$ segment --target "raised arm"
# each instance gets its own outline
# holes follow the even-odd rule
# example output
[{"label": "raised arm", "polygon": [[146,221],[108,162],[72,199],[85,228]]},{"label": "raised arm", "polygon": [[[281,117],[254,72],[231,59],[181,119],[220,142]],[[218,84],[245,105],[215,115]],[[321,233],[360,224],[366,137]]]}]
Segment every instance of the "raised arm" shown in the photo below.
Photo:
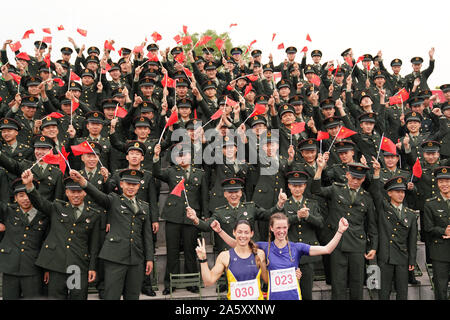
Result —
[{"label": "raised arm", "polygon": [[229,260],[229,252],[225,251],[221,252],[218,257],[215,264],[211,270],[209,267],[207,261],[206,247],[204,237],[201,242],[200,239],[197,239],[198,243],[196,250],[199,261],[200,259],[201,272],[203,281],[206,286],[210,286],[216,283],[221,276],[225,270],[228,264],[226,261]]},{"label": "raised arm", "polygon": [[72,180],[78,183],[88,195],[90,195],[95,202],[105,209],[108,210],[110,209],[112,201],[112,196],[108,195],[107,195],[99,190],[93,185],[86,180],[78,171],[74,170],[70,170],[70,176]]},{"label": "raised arm", "polygon": [[312,256],[322,255],[327,254],[331,254],[338,244],[342,236],[343,232],[345,232],[349,226],[348,222],[345,218],[341,218],[339,222],[339,225],[338,230],[335,235],[326,246],[311,246],[310,248],[309,255]]}]

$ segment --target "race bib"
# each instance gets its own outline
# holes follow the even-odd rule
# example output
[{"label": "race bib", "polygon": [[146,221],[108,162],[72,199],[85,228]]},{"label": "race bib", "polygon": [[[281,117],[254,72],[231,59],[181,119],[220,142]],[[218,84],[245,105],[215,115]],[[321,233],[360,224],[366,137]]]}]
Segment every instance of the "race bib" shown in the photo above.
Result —
[{"label": "race bib", "polygon": [[231,300],[258,300],[259,296],[259,288],[257,278],[252,280],[242,281],[230,282],[230,296]]},{"label": "race bib", "polygon": [[270,288],[271,292],[280,292],[292,290],[298,290],[298,285],[295,270],[295,266],[290,268],[275,270],[270,270]]}]

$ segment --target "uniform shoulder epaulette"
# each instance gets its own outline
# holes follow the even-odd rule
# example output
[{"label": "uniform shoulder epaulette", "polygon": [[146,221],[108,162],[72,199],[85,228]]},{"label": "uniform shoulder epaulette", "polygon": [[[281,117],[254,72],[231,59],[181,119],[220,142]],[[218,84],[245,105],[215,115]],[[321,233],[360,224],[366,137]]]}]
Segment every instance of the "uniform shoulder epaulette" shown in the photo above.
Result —
[{"label": "uniform shoulder epaulette", "polygon": [[149,203],[143,200],[139,199],[137,199],[138,201],[139,202],[145,205],[149,205]]},{"label": "uniform shoulder epaulette", "polygon": [[222,205],[224,206],[216,207],[216,211],[218,209],[224,209],[228,206],[226,205]]},{"label": "uniform shoulder epaulette", "polygon": [[59,199],[55,199],[55,202],[61,205],[65,205],[68,203],[64,201]]},{"label": "uniform shoulder epaulette", "polygon": [[249,202],[244,202],[244,204],[250,204],[255,205],[255,202],[253,201],[247,201]]},{"label": "uniform shoulder epaulette", "polygon": [[437,199],[437,196],[434,197],[426,199],[427,202],[429,202]]},{"label": "uniform shoulder epaulette", "polygon": [[312,203],[318,204],[318,200],[311,198],[305,198],[305,201],[309,201],[307,202]]},{"label": "uniform shoulder epaulette", "polygon": [[103,211],[97,208],[92,206],[88,206],[90,211],[92,211],[97,214],[99,214]]},{"label": "uniform shoulder epaulette", "polygon": [[345,187],[346,185],[346,184],[338,182],[333,182],[333,184],[341,187]]}]

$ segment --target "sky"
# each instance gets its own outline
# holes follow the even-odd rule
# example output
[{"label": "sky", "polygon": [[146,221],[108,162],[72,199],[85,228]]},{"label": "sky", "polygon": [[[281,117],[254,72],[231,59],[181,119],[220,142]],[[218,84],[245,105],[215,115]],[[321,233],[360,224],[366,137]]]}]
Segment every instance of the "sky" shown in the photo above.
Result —
[{"label": "sky", "polygon": [[[175,46],[174,36],[182,31],[182,26],[187,25],[189,33],[201,32],[212,29],[220,33],[228,31],[234,45],[247,45],[254,40],[258,40],[252,47],[263,51],[263,62],[267,62],[269,53],[273,54],[275,63],[283,62],[285,55],[284,50],[277,50],[278,44],[283,43],[285,47],[296,46],[299,51],[306,45],[309,49],[307,62],[311,63],[310,52],[314,49],[320,49],[323,53],[322,62],[333,60],[343,61],[340,53],[349,47],[353,48],[355,58],[366,53],[375,55],[381,48],[385,65],[390,72],[390,60],[400,58],[403,62],[401,74],[406,75],[412,71],[410,59],[416,56],[424,57],[423,69],[427,68],[429,63],[428,53],[431,47],[435,48],[435,69],[428,81],[430,89],[450,81],[450,42],[448,38],[450,23],[448,16],[450,2],[432,0],[389,1],[385,0],[371,1],[342,0],[302,1],[248,1],[236,0],[218,1],[208,0],[182,1],[178,0],[162,1],[97,1],[89,0],[65,1],[43,0],[38,1],[22,0],[20,6],[10,1],[2,3],[2,12],[15,13],[2,15],[2,27],[0,31],[0,39],[2,43],[6,40],[21,41],[22,49],[30,54],[34,53],[33,42],[45,36],[53,36],[53,62],[61,57],[59,48],[70,45],[66,37],[71,36],[80,47],[84,43],[88,47],[92,45],[102,48],[105,39],[114,39],[116,51],[121,47],[135,48],[147,37],[151,42],[151,35],[155,30],[162,35],[162,40],[157,43],[162,48]],[[22,40],[23,33],[29,29],[35,29],[29,39]],[[76,32],[77,27],[88,31],[86,38]],[[42,28],[51,28],[51,35],[42,32]],[[112,53],[113,60],[117,61],[119,57],[117,51]],[[64,25],[65,31],[57,31],[58,25]],[[8,47],[8,55],[12,60],[13,54]],[[308,33],[313,42],[305,41]],[[297,61],[301,61],[301,55],[297,54]],[[230,28],[232,22],[238,25]],[[276,36],[272,43],[273,32]]]}]

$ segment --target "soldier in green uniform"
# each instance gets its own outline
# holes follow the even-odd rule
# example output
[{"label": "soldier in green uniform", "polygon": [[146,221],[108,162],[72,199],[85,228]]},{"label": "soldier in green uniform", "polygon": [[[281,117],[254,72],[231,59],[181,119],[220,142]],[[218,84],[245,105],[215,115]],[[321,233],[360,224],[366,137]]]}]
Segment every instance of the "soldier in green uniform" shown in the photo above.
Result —
[{"label": "soldier in green uniform", "polygon": [[387,72],[385,73],[387,77],[386,80],[387,85],[390,90],[395,94],[398,90],[405,87],[406,85],[405,78],[400,75],[400,72],[402,64],[402,60],[397,58],[391,61],[390,65],[392,69],[393,73],[391,74]]},{"label": "soldier in green uniform", "polygon": [[[35,98],[30,96],[26,96],[21,98],[16,95],[15,103],[7,113],[5,117],[14,119],[20,124],[21,128],[17,137],[17,140],[22,143],[30,145],[32,140],[33,135],[34,121],[39,119],[36,113],[38,100]],[[20,113],[19,111],[20,106]]]},{"label": "soldier in green uniform", "polygon": [[450,270],[450,166],[445,166],[434,169],[434,175],[437,180],[439,191],[434,197],[427,199],[424,208],[424,224],[425,230],[430,236],[430,253],[433,269],[433,278],[436,300],[448,300],[448,286]]},{"label": "soldier in green uniform", "polygon": [[136,198],[137,193],[141,185],[140,181],[143,177],[143,173],[138,170],[127,169],[120,172],[120,184],[123,194],[119,195],[113,192],[108,194],[101,192],[76,171],[71,170],[71,177],[81,185],[84,191],[108,212],[108,219],[110,223],[110,228],[98,257],[104,261],[105,275],[105,288],[104,299],[109,300],[119,300],[122,295],[125,300],[138,300],[144,274],[149,275],[153,269],[154,249],[150,216],[150,208],[148,203]]},{"label": "soldier in green uniform", "polygon": [[56,199],[62,199],[63,193],[62,173],[57,166],[45,163],[42,159],[45,155],[51,153],[51,151],[55,146],[54,141],[47,137],[39,135],[34,137],[33,140],[34,156],[33,161],[39,160],[39,163],[34,165],[32,161],[25,159],[21,161],[11,158],[0,150],[0,165],[4,167],[7,171],[16,177],[20,177],[23,171],[32,167],[32,171],[39,184],[39,192],[43,198],[50,201],[54,201]]},{"label": "soldier in green uniform", "polygon": [[423,58],[419,57],[413,57],[411,60],[413,72],[405,76],[406,87],[409,92],[413,88],[415,79],[419,79],[420,81],[419,88],[418,86],[419,91],[426,90],[430,89],[427,83],[427,81],[434,69],[435,64],[434,55],[435,49],[431,48],[429,52],[429,57],[430,59],[429,66],[425,71],[421,71],[423,61]]},{"label": "soldier in green uniform", "polygon": [[335,163],[329,166],[325,170],[325,176],[328,181],[322,181],[326,185],[330,185],[335,182],[342,183],[347,183],[346,173],[348,172],[348,164],[357,162],[357,148],[355,143],[349,140],[342,140],[336,143],[336,150],[339,157],[340,161],[339,163]]},{"label": "soldier in green uniform", "polygon": [[[84,203],[85,193],[78,184],[70,178],[65,178],[65,192],[69,202],[58,200],[51,202],[43,198],[33,185],[33,172],[28,169],[22,175],[22,182],[25,186],[31,202],[36,209],[47,215],[50,219],[50,231],[46,238],[35,264],[49,271],[48,284],[49,297],[57,299],[86,300],[88,292],[88,283],[94,281],[96,277],[96,262],[99,249],[98,239],[99,233],[99,211]],[[71,282],[69,278],[72,272],[77,279]],[[24,233],[24,238],[29,237]]]},{"label": "soldier in green uniform", "polygon": [[[307,182],[310,177],[306,172],[298,171],[292,171],[287,174],[288,187],[292,196],[288,198],[284,206],[283,211],[289,219],[289,226],[288,235],[289,241],[306,243],[310,245],[319,245],[317,233],[323,226],[324,220],[320,213],[319,206],[317,201],[306,196],[305,193]],[[303,300],[312,300],[312,293],[314,273],[314,263],[320,261],[320,257],[304,256],[300,261],[300,270],[302,274],[300,285]]]},{"label": "soldier in green uniform", "polygon": [[[179,273],[179,251],[180,239],[183,239],[183,243],[185,260],[184,272],[187,273],[197,272],[197,267],[195,255],[196,239],[198,235],[197,229],[193,226],[191,221],[185,215],[185,209],[188,205],[201,212],[204,217],[209,218],[208,205],[208,183],[206,174],[204,170],[199,168],[194,167],[191,163],[191,145],[182,143],[175,146],[171,155],[177,164],[161,171],[161,162],[160,158],[161,146],[156,144],[154,151],[153,164],[153,175],[158,179],[169,184],[169,190],[173,190],[183,178],[187,200],[182,196],[180,197],[170,194],[166,201],[163,209],[161,218],[165,220],[166,243],[167,249],[167,262],[166,273],[164,279],[164,284],[165,288],[162,295],[166,295],[170,293],[170,273]],[[194,287],[186,288],[192,292],[198,292],[199,288]]]},{"label": "soldier in green uniform", "polygon": [[[128,162],[128,166],[124,169],[117,169],[108,181],[106,187],[109,192],[114,192],[121,195],[123,191],[120,187],[120,177],[121,171],[129,169],[134,170],[140,170],[143,174],[143,179],[139,180],[140,187],[138,193],[136,194],[136,198],[149,204],[150,208],[150,214],[149,218],[152,224],[153,238],[153,242],[156,243],[156,234],[159,229],[159,214],[158,201],[159,189],[157,192],[156,182],[150,171],[148,171],[142,168],[145,154],[147,149],[145,144],[139,141],[133,140],[126,143],[125,148],[126,158]],[[142,290],[141,292],[153,297],[156,295],[152,288],[150,277],[144,276],[144,280]]]},{"label": "soldier in green uniform", "polygon": [[312,192],[327,198],[329,205],[328,215],[325,220],[325,226],[329,231],[329,239],[334,234],[339,220],[344,216],[349,222],[349,231],[342,239],[339,245],[331,255],[331,267],[332,299],[342,300],[346,299],[347,278],[350,286],[350,300],[361,300],[363,296],[365,259],[370,260],[374,259],[378,244],[378,232],[376,223],[375,210],[372,198],[361,186],[370,167],[357,163],[349,164],[349,170],[346,175],[348,180],[347,184],[335,183],[328,187],[321,187],[321,174],[327,162],[320,153],[317,160],[318,167],[311,188]]},{"label": "soldier in green uniform", "polygon": [[[0,244],[0,270],[3,274],[2,289],[2,296],[4,300],[11,300],[37,298],[42,295],[42,285],[43,273],[41,269],[35,265],[36,259],[47,231],[49,222],[47,216],[33,207],[25,191],[25,187],[22,183],[22,179],[16,179],[12,185],[15,200],[15,204],[0,203],[0,221],[6,228],[5,234]],[[36,187],[38,182],[34,181]]]},{"label": "soldier in green uniform", "polygon": [[[408,273],[414,271],[416,261],[417,243],[417,217],[414,211],[404,204],[406,185],[408,181],[405,177],[399,176],[393,178],[384,183],[380,179],[380,164],[374,161],[374,182],[371,186],[371,190],[375,205],[378,212],[378,221],[379,243],[377,258],[378,264],[381,270],[381,286],[379,294],[380,300],[389,300],[393,281],[395,284],[397,300],[407,300],[408,290]],[[388,195],[388,200],[383,196],[382,185],[384,185],[384,189]]]},{"label": "soldier in green uniform", "polygon": [[450,105],[448,100],[440,105],[440,111],[436,114],[440,115],[439,120],[439,129],[434,138],[436,140],[440,142],[441,146],[441,157],[446,159],[450,157]]}]

